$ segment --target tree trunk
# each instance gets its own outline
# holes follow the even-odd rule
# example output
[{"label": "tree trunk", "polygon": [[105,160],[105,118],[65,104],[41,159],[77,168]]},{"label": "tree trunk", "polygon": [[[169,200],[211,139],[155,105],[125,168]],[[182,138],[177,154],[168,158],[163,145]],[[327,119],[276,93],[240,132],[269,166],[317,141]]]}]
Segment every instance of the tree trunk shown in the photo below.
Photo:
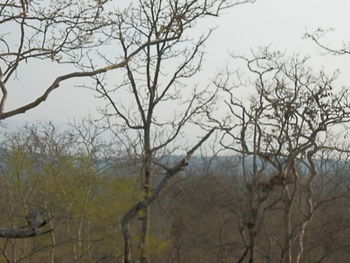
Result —
[{"label": "tree trunk", "polygon": [[291,232],[291,214],[290,216],[291,210],[292,200],[289,200],[289,197],[286,198],[288,198],[285,202],[284,218],[285,232],[285,242],[283,254],[284,260],[283,262],[286,263],[292,263],[292,251]]},{"label": "tree trunk", "polygon": [[147,248],[149,236],[150,220],[150,214],[151,216],[150,210],[150,206],[148,206],[143,210],[142,227],[141,237],[140,246],[140,262],[143,263],[147,263],[148,261],[148,257]]},{"label": "tree trunk", "polygon": [[131,220],[135,218],[140,211],[144,210],[152,204],[159,196],[170,180],[172,178],[186,166],[192,155],[210,136],[215,130],[215,128],[213,128],[195,145],[187,152],[186,156],[176,163],[173,167],[169,168],[167,167],[163,167],[167,172],[165,176],[161,181],[154,189],[152,192],[149,192],[149,196],[138,202],[130,209],[126,213],[123,218],[121,223],[121,227],[124,240],[124,263],[131,263],[131,238],[129,228],[129,224]]},{"label": "tree trunk", "polygon": [[[141,226],[141,230],[140,251],[140,262],[143,263],[147,263],[148,261],[148,257],[147,248],[149,236],[150,220],[151,213],[150,209],[150,205],[147,205],[143,210],[142,208]],[[147,155],[145,162],[145,168],[144,189],[144,198],[147,199],[150,197],[151,191],[151,179],[152,175],[151,166],[151,157]]]}]

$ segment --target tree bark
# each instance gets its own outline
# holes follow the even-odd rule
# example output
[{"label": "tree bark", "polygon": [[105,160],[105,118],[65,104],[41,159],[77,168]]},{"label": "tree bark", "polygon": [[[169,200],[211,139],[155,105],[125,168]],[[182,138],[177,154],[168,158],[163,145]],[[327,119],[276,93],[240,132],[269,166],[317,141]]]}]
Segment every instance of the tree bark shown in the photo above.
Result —
[{"label": "tree bark", "polygon": [[40,230],[47,222],[47,212],[45,209],[39,208],[35,208],[31,210],[27,214],[26,218],[28,225],[25,227],[12,229],[4,228],[0,228],[0,238],[26,238],[30,237],[39,236],[53,231],[53,229],[44,230]]},{"label": "tree bark", "polygon": [[124,242],[124,263],[131,263],[131,238],[129,229],[129,225],[130,221],[136,217],[139,212],[146,208],[156,200],[167,185],[170,179],[183,169],[187,165],[193,154],[210,136],[215,130],[215,128],[213,128],[195,145],[188,151],[185,157],[184,157],[171,168],[163,166],[161,167],[166,170],[166,175],[161,181],[155,188],[153,192],[146,198],[138,202],[130,209],[127,212],[124,216],[121,223],[121,231],[123,236]]},{"label": "tree bark", "polygon": [[[142,263],[146,263],[148,262],[147,255],[147,246],[149,237],[150,219],[151,213],[150,209],[150,205],[147,205],[146,207],[142,209],[141,225],[141,229],[140,252],[140,262]],[[149,198],[151,193],[151,189],[152,169],[152,165],[151,161],[152,159],[151,152],[148,148],[146,155],[145,161],[145,165],[144,182],[143,181],[144,187],[144,198]],[[147,143],[146,148],[150,145]]]},{"label": "tree bark", "polygon": [[53,229],[45,230],[41,231],[34,228],[28,227],[24,227],[26,228],[12,229],[0,228],[0,237],[3,238],[15,238],[13,239],[22,238],[27,238],[37,236],[39,236],[53,231]]}]

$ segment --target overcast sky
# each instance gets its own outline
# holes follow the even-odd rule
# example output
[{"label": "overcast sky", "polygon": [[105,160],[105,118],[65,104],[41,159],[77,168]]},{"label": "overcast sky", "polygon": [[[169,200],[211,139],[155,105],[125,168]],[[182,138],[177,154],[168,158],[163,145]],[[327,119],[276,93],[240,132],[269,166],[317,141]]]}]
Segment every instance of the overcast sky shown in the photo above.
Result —
[{"label": "overcast sky", "polygon": [[[336,30],[327,36],[327,43],[336,47],[347,41],[350,41],[350,17],[349,13],[350,7],[350,0],[258,0],[256,3],[237,7],[225,12],[220,18],[211,18],[200,26],[201,31],[210,26],[219,26],[216,30],[207,44],[207,54],[204,66],[204,76],[228,65],[235,67],[236,65],[228,55],[229,52],[237,54],[249,55],[250,51],[268,45],[273,49],[284,51],[291,54],[296,53],[313,56],[313,67],[318,68],[323,67],[327,70],[331,71],[339,68],[343,73],[340,79],[344,85],[350,85],[350,77],[347,73],[350,68],[350,56],[338,58],[330,56],[321,56],[321,51],[311,41],[302,39],[305,32],[312,32],[319,27],[330,28]],[[52,93],[48,100],[37,108],[28,112],[5,121],[10,125],[22,123],[27,121],[46,120],[52,120],[58,122],[63,122],[91,114],[96,116],[96,109],[101,102],[94,97],[94,92],[84,89],[75,87],[76,82],[68,81],[56,91]],[[26,80],[12,81],[13,88],[12,97],[9,99],[12,105],[18,105],[27,102],[38,94],[59,74],[65,73],[65,68],[57,66],[56,68],[37,67],[31,64],[22,70]]]}]

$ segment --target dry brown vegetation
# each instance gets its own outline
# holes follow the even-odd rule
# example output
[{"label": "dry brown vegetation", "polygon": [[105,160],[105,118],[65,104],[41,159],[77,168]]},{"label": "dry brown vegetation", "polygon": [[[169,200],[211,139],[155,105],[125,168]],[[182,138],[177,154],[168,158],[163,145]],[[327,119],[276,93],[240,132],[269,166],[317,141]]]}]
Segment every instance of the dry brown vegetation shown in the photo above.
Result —
[{"label": "dry brown vegetation", "polygon": [[[202,70],[206,42],[212,34],[211,28],[201,34],[193,34],[197,24],[209,17],[219,16],[223,11],[254,0],[134,0],[125,8],[114,8],[114,1],[83,1],[8,0],[0,2],[0,54],[0,121],[39,107],[64,82],[72,78],[80,85],[93,90],[106,103],[99,120],[84,120],[63,131],[49,122],[27,126],[15,132],[5,132],[2,137],[0,165],[0,225],[0,262],[125,262],[146,262],[301,263],[335,263],[349,261],[349,148],[347,140],[350,117],[349,88],[339,88],[338,73],[330,74],[310,68],[307,58],[286,55],[266,48],[253,52],[251,56],[231,57],[242,62],[243,74],[229,70],[221,71],[211,80],[194,86],[191,81]],[[22,105],[9,110],[8,103],[14,79],[20,78],[26,64],[67,65],[68,74],[56,74],[50,85],[43,84],[43,92]],[[350,54],[346,47],[334,51],[323,44],[321,31],[306,36],[326,51],[340,56]],[[253,92],[248,100],[236,95],[248,88]],[[188,131],[197,131],[187,141]],[[111,72],[116,70],[118,78],[111,78]],[[82,81],[83,76],[92,82]]]}]

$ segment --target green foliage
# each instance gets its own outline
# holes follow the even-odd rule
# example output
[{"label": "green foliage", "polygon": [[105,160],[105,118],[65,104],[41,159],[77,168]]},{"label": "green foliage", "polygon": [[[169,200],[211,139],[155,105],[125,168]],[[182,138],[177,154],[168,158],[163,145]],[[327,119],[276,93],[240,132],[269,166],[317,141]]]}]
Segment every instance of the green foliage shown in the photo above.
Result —
[{"label": "green foliage", "polygon": [[[55,258],[82,258],[91,262],[96,259],[117,254],[121,249],[119,229],[119,223],[127,208],[138,199],[138,191],[136,187],[135,178],[131,176],[115,177],[110,174],[114,171],[100,172],[96,169],[95,162],[87,156],[82,155],[74,156],[65,155],[47,156],[24,151],[19,148],[9,149],[6,158],[2,161],[6,168],[2,179],[4,183],[0,184],[1,200],[1,210],[6,210],[1,220],[2,225],[12,221],[12,227],[24,226],[26,212],[31,207],[44,207],[50,212],[51,216],[50,224],[55,230],[52,235],[45,235],[41,237],[27,240],[20,254],[19,249],[22,241],[13,241],[8,253],[12,253],[15,258],[19,259],[39,249],[40,253],[34,253],[30,258],[36,262],[45,255],[49,257],[51,250],[51,245],[55,247]],[[41,252],[41,247],[49,247]],[[9,251],[14,247],[13,253]]]}]

